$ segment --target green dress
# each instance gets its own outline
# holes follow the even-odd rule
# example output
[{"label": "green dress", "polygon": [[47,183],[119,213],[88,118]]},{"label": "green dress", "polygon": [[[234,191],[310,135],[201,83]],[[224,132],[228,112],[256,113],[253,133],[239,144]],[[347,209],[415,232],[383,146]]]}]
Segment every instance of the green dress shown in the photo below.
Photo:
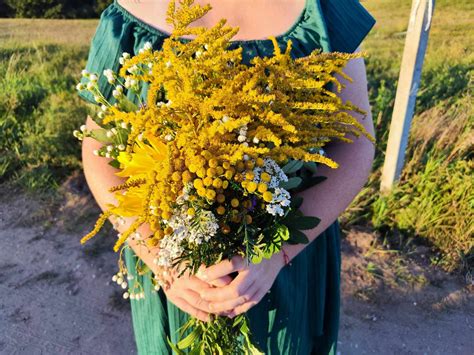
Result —
[{"label": "green dress", "polygon": [[[291,264],[282,269],[269,293],[248,314],[253,340],[265,354],[336,354],[339,323],[340,297],[340,269],[341,261],[339,225],[336,221],[295,257]],[[352,52],[356,49],[375,23],[374,19],[360,4],[358,0],[306,0],[305,8],[295,23],[284,33],[276,37],[281,47],[285,49],[287,40],[291,39],[293,43],[292,55],[296,58],[306,56],[314,50]],[[134,54],[147,42],[151,42],[154,49],[160,48],[167,34],[139,20],[114,1],[102,14],[91,46],[86,69],[99,74],[106,68],[117,70],[122,52]],[[131,300],[132,317],[138,354],[171,354],[166,338],[177,340],[176,330],[187,320],[187,315],[167,300],[163,292],[155,292],[148,277],[136,276],[135,269],[136,257],[128,247],[125,256],[127,266],[133,277],[141,279],[145,290],[145,300]],[[243,46],[243,61],[248,62],[254,56],[272,56],[273,46],[270,40],[254,40],[234,41],[230,47]],[[99,81],[99,86],[106,97],[111,98],[112,88],[102,76]],[[95,103],[94,98],[82,91],[81,96],[87,101]]]}]

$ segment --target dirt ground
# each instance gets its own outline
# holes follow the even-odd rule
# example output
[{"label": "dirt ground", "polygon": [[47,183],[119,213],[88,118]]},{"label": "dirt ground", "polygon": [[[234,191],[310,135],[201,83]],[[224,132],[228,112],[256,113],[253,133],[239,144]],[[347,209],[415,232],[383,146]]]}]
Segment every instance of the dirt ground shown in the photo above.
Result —
[{"label": "dirt ground", "polygon": [[[132,331],[129,302],[122,299],[121,290],[110,280],[116,270],[116,256],[112,249],[113,240],[104,233],[85,246],[79,246],[79,239],[92,225],[98,212],[81,178],[75,177],[63,186],[64,199],[39,198],[0,187],[0,354],[136,354]],[[412,251],[409,257],[375,243],[375,234],[360,230],[350,230],[342,242],[342,307],[338,354],[474,354],[474,309],[472,280],[447,274],[428,264],[429,249],[420,245]]]}]

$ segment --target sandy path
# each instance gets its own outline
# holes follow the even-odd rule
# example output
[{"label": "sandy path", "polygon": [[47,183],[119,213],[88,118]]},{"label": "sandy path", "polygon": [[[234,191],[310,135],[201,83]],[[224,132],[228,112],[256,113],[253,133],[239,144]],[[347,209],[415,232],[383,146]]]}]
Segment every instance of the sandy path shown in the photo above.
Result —
[{"label": "sandy path", "polygon": [[[129,304],[121,299],[121,294],[117,286],[111,282],[111,276],[115,271],[115,256],[111,249],[111,245],[105,245],[105,239],[98,240],[85,248],[79,246],[80,231],[66,231],[54,225],[50,228],[43,218],[48,217],[48,205],[44,205],[25,196],[21,196],[12,201],[2,199],[0,206],[0,354],[130,354],[135,352],[132,334]],[[22,216],[21,208],[27,207],[32,215]]]},{"label": "sandy path", "polygon": [[[116,256],[111,250],[112,238],[99,237],[83,248],[78,243],[80,237],[92,224],[97,212],[82,184],[72,184],[68,188],[65,202],[53,203],[10,192],[0,188],[0,324],[0,354],[134,354],[135,350],[128,302],[122,299],[120,289],[110,281],[116,270]],[[428,286],[415,282],[396,289],[387,286],[390,277],[387,272],[384,279],[368,277],[364,270],[368,260],[361,255],[368,250],[371,235],[355,232],[343,241],[343,300],[338,354],[473,354],[474,307],[472,296],[463,282],[438,272]],[[394,267],[390,259],[373,256],[370,260],[379,264],[384,271]],[[425,271],[411,266],[410,272],[414,275]],[[59,219],[52,216],[59,209]]]}]

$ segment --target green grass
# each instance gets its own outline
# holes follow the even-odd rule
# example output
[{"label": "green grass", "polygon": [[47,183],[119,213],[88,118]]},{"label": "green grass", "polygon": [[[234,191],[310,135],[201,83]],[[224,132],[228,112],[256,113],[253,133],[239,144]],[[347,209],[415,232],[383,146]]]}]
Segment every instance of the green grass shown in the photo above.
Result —
[{"label": "green grass", "polygon": [[[364,0],[363,4],[377,20],[377,24],[362,46],[369,54],[367,61],[370,97],[378,141],[374,170],[369,182],[343,217],[344,224],[370,224],[381,231],[385,239],[395,235],[428,243],[440,252],[441,258],[431,258],[448,269],[472,267],[472,244],[474,199],[472,186],[473,116],[472,99],[474,31],[469,30],[472,26],[473,1],[467,0],[437,0],[422,78],[404,171],[399,184],[389,196],[378,195],[380,171],[383,161],[411,4],[412,0]],[[89,44],[98,20],[40,20],[0,19],[0,181],[18,183],[30,189],[51,189],[72,171],[80,168],[80,144],[70,135],[84,120],[88,110],[87,105],[77,97],[74,87],[85,64]]]},{"label": "green grass", "polygon": [[84,103],[77,95],[74,90],[78,75],[77,74],[84,66],[87,47],[62,46],[53,44],[45,45],[17,45],[0,47],[0,181],[17,183],[31,190],[47,190],[54,187],[75,169],[80,168],[80,146],[76,140],[71,138],[71,132],[83,122],[88,112]]},{"label": "green grass", "polygon": [[474,32],[468,30],[472,25],[473,2],[467,1],[437,1],[428,47],[406,156],[405,165],[400,181],[389,196],[383,196],[378,192],[381,168],[383,164],[405,36],[411,1],[368,0],[363,3],[377,20],[377,25],[363,45],[370,56],[367,61],[370,97],[378,142],[373,172],[367,185],[344,215],[343,220],[347,227],[353,224],[371,224],[381,232],[385,238],[416,237],[419,243],[429,243],[441,256],[431,260],[449,270],[460,269],[464,271],[472,269],[473,264],[474,204],[473,167],[472,154],[474,146],[474,115],[472,95],[474,60]]}]

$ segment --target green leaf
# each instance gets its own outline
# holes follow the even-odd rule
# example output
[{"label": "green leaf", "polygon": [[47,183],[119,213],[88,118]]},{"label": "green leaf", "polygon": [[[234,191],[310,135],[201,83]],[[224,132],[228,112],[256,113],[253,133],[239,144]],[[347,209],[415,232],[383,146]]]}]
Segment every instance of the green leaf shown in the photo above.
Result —
[{"label": "green leaf", "polygon": [[275,235],[279,240],[283,240],[284,241],[289,239],[289,231],[286,225],[281,224],[277,227]]},{"label": "green leaf", "polygon": [[272,244],[267,245],[263,252],[263,257],[267,259],[271,258],[273,255],[279,251],[280,251],[282,242],[281,241],[270,243]]},{"label": "green leaf", "polygon": [[127,98],[125,96],[124,99],[120,101],[119,105],[119,109],[122,111],[129,112],[135,112],[137,111],[139,107],[134,103]]},{"label": "green leaf", "polygon": [[286,164],[282,169],[285,174],[291,174],[296,172],[302,168],[303,166],[303,162],[298,160],[292,160]]},{"label": "green leaf", "polygon": [[188,355],[200,355],[202,352],[203,345],[202,342],[200,346],[197,346],[190,351]]},{"label": "green leaf", "polygon": [[299,230],[295,229],[290,229],[290,238],[288,242],[288,243],[293,244],[305,244],[309,243],[309,241],[307,237],[304,233]]},{"label": "green leaf", "polygon": [[306,189],[310,187],[314,186],[326,180],[328,178],[324,176],[313,176],[311,177],[310,177],[303,179],[303,183],[301,184],[300,189]]},{"label": "green leaf", "polygon": [[254,254],[251,258],[251,262],[254,264],[258,264],[262,261],[264,256],[263,251],[256,247],[254,249]]},{"label": "green leaf", "polygon": [[292,177],[286,182],[284,182],[280,184],[280,187],[287,190],[294,189],[298,187],[301,184],[302,180],[300,177]]},{"label": "green leaf", "polygon": [[317,171],[317,164],[314,162],[304,162],[304,168],[305,168],[313,173],[316,173]]},{"label": "green leaf", "polygon": [[120,162],[119,164],[118,160],[114,159],[115,160],[111,160],[108,164],[113,167],[119,169],[120,167]]},{"label": "green leaf", "polygon": [[167,339],[168,344],[175,353],[179,355],[184,355],[185,353],[176,347],[176,346],[169,338],[168,336]]},{"label": "green leaf", "polygon": [[300,217],[296,217],[285,219],[285,220],[281,222],[284,223],[289,229],[306,230],[312,229],[316,227],[320,222],[320,219],[316,217],[310,216],[302,216]]},{"label": "green leaf", "polygon": [[202,330],[200,328],[196,328],[185,338],[181,340],[177,343],[177,347],[182,350],[183,349],[189,348],[201,335],[202,334]]},{"label": "green leaf", "polygon": [[304,199],[300,196],[292,196],[291,202],[290,204],[291,208],[295,209],[299,209],[299,208],[302,204]]},{"label": "green leaf", "polygon": [[90,136],[94,139],[102,143],[106,144],[111,143],[113,142],[112,138],[107,137],[106,132],[109,130],[101,128],[99,129],[95,129],[90,131]]}]

